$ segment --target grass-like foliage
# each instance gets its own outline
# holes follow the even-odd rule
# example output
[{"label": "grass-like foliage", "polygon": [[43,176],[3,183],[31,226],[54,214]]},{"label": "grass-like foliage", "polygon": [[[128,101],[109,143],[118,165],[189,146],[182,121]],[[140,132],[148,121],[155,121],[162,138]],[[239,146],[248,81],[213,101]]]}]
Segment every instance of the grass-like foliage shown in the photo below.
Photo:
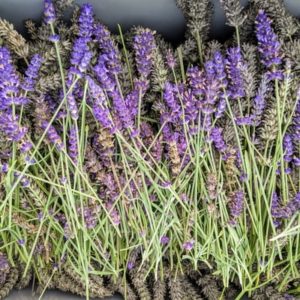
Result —
[{"label": "grass-like foliage", "polygon": [[29,283],[33,274],[41,295],[48,288],[56,288],[88,297],[103,297],[119,292],[129,299],[240,299],[246,294],[256,299],[290,299],[300,294],[298,285],[300,249],[300,135],[299,22],[286,12],[281,1],[272,0],[274,9],[271,14],[269,1],[254,1],[244,9],[237,0],[222,1],[229,24],[235,28],[234,36],[223,45],[209,39],[211,5],[209,1],[177,1],[187,19],[186,41],[175,49],[153,30],[137,27],[126,33],[113,34],[95,18],[92,6],[88,4],[75,8],[70,25],[62,21],[63,12],[73,1],[45,1],[43,24],[25,21],[29,36],[27,40],[20,36],[6,20],[0,20],[0,300],[15,286],[21,288]]}]

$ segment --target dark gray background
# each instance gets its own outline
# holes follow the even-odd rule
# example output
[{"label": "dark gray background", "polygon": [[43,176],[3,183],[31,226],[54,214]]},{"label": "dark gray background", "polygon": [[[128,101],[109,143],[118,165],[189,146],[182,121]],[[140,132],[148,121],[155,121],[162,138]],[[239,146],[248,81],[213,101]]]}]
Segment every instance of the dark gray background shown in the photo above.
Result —
[{"label": "dark gray background", "polygon": [[[184,18],[181,12],[175,5],[175,0],[75,0],[80,4],[87,2],[93,3],[94,9],[97,16],[114,31],[116,30],[116,25],[120,24],[125,31],[133,25],[143,25],[156,30],[169,40],[175,43],[183,39],[185,28]],[[17,29],[22,32],[22,21],[27,18],[32,18],[36,20],[40,20],[42,15],[43,5],[43,0],[0,0],[0,16],[14,23]],[[231,31],[225,24],[225,19],[224,14],[221,8],[219,0],[212,0],[214,4],[215,8],[213,19],[212,37],[219,39],[224,39]],[[285,0],[288,10],[296,16],[300,16],[300,0]],[[249,1],[247,0],[241,0],[241,3],[244,5]]]}]

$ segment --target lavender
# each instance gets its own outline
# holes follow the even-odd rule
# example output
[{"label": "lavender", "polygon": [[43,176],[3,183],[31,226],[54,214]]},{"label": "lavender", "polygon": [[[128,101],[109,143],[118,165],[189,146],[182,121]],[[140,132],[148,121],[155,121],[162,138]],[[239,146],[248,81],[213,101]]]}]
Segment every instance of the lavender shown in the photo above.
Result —
[{"label": "lavender", "polygon": [[160,241],[162,245],[165,245],[169,243],[170,239],[168,236],[165,235],[161,237]]},{"label": "lavender", "polygon": [[195,240],[191,239],[193,240],[189,240],[183,243],[183,249],[185,249],[187,251],[191,251],[193,248],[195,244]]},{"label": "lavender", "polygon": [[69,155],[72,160],[76,165],[78,161],[78,143],[76,129],[77,128],[73,127],[70,129],[69,136]]},{"label": "lavender", "polygon": [[134,45],[133,45],[135,52],[135,59],[137,68],[139,75],[143,78],[147,78],[150,74],[153,62],[154,48],[155,50],[156,44],[155,46],[154,32],[149,29],[140,29],[134,38]]},{"label": "lavender", "polygon": [[283,141],[284,159],[287,162],[291,162],[293,158],[293,147],[292,136],[289,134],[285,134]]},{"label": "lavender", "polygon": [[74,95],[71,93],[70,92],[67,96],[67,102],[69,111],[71,116],[73,120],[77,120],[79,116],[78,113],[78,109],[76,101]]},{"label": "lavender", "polygon": [[267,16],[263,10],[260,10],[256,18],[256,35],[258,42],[258,50],[261,55],[261,60],[264,65],[273,72],[272,68],[280,65],[282,61],[280,50],[280,44],[276,35],[273,30],[271,26],[271,20]]},{"label": "lavender", "polygon": [[227,51],[226,67],[227,73],[229,80],[228,89],[228,93],[231,98],[234,99],[240,98],[245,96],[245,84],[243,78],[243,70],[245,67],[245,63],[244,63],[240,48],[229,48]]},{"label": "lavender", "polygon": [[87,69],[89,65],[92,58],[92,54],[87,44],[88,40],[87,38],[80,37],[75,41],[71,55],[71,59],[70,61],[73,66],[70,70],[75,74],[81,76]]},{"label": "lavender", "polygon": [[27,99],[21,96],[18,96],[20,83],[19,78],[12,63],[11,55],[8,49],[4,47],[0,47],[0,110],[4,110],[14,103],[19,105],[27,103]]},{"label": "lavender", "polygon": [[187,76],[189,83],[190,87],[191,87],[193,92],[195,95],[196,96],[200,96],[204,94],[206,82],[205,81],[206,79],[204,73],[197,67],[190,67],[187,71]]},{"label": "lavender", "polygon": [[227,79],[225,64],[226,62],[224,58],[220,52],[218,51],[214,52],[213,63],[214,76],[217,81],[218,81],[220,88],[226,88],[227,84],[228,84]]},{"label": "lavender", "polygon": [[20,146],[20,151],[21,153],[25,153],[29,152],[32,148],[33,146],[31,142],[26,140],[22,142]]},{"label": "lavender", "polygon": [[244,206],[244,195],[243,191],[239,190],[237,191],[231,195],[231,202],[229,203],[230,213],[230,224],[234,225],[235,224],[238,217],[242,214]]},{"label": "lavender", "polygon": [[83,4],[81,8],[81,12],[79,18],[79,36],[83,38],[91,39],[93,32],[94,27],[93,8],[91,4],[87,3],[85,4]]},{"label": "lavender", "polygon": [[126,96],[125,101],[126,106],[132,117],[133,118],[135,118],[137,116],[138,112],[138,107],[139,101],[142,101],[142,99],[146,92],[148,88],[148,82],[144,80],[135,80],[134,85],[134,89]]},{"label": "lavender", "polygon": [[105,66],[108,70],[110,72],[113,74],[117,74],[121,72],[122,68],[121,63],[120,54],[112,38],[110,33],[107,28],[103,25],[102,24],[98,24],[95,29],[94,33],[98,42],[99,42],[99,46],[102,51],[102,55],[105,55],[107,59],[105,61]]},{"label": "lavender", "polygon": [[20,127],[17,116],[13,116],[11,112],[0,112],[0,130],[5,133],[5,134],[9,140],[17,142],[18,141],[22,140],[28,130],[26,127]]},{"label": "lavender", "polygon": [[55,8],[53,3],[52,0],[44,0],[44,19],[47,24],[51,24],[55,22],[56,18]]},{"label": "lavender", "polygon": [[246,115],[248,116],[238,117],[235,119],[237,125],[241,126],[246,125],[253,125],[253,116],[251,115]]},{"label": "lavender", "polygon": [[254,99],[253,108],[253,112],[252,112],[254,124],[256,126],[260,125],[262,116],[266,105],[265,100],[266,94],[269,88],[268,85],[268,77],[265,75],[264,75],[261,80],[261,82],[257,93]]},{"label": "lavender", "polygon": [[93,102],[93,112],[96,119],[103,127],[112,130],[114,130],[115,127],[110,115],[110,112],[107,106],[107,101],[104,93],[100,86],[96,84],[94,80],[92,78],[88,77],[89,89],[92,97],[94,101]]},{"label": "lavender", "polygon": [[49,122],[44,120],[41,125],[42,125],[42,129],[46,130],[48,127],[47,136],[49,140],[49,141],[55,145],[58,151],[62,151],[64,147],[61,139],[53,125],[49,125]]},{"label": "lavender", "polygon": [[168,64],[169,68],[174,69],[176,65],[176,60],[173,53],[171,49],[168,49],[167,51],[166,58],[167,66]]},{"label": "lavender", "polygon": [[297,193],[293,199],[291,199],[286,205],[282,205],[281,200],[275,191],[272,196],[271,208],[271,212],[272,216],[274,219],[275,225],[281,224],[280,223],[280,219],[288,219],[294,215],[300,208],[300,193]]},{"label": "lavender", "polygon": [[25,73],[27,75],[26,76],[22,85],[22,88],[26,91],[34,91],[34,89],[39,70],[43,61],[44,61],[42,57],[38,54],[37,54],[35,55],[34,55]]},{"label": "lavender", "polygon": [[7,259],[6,255],[1,252],[0,253],[0,271],[3,272],[7,272],[10,268],[9,263]]},{"label": "lavender", "polygon": [[168,82],[166,82],[164,92],[164,99],[168,106],[170,110],[170,113],[172,120],[176,120],[179,116],[181,113],[181,107],[176,96],[177,91],[176,86]]},{"label": "lavender", "polygon": [[50,35],[48,38],[49,41],[55,43],[59,42],[60,40],[60,36],[56,34],[52,34],[54,35]]},{"label": "lavender", "polygon": [[223,153],[225,152],[227,148],[222,136],[222,129],[217,127],[216,127],[212,129],[210,133],[210,138],[211,140],[214,144],[217,150]]}]

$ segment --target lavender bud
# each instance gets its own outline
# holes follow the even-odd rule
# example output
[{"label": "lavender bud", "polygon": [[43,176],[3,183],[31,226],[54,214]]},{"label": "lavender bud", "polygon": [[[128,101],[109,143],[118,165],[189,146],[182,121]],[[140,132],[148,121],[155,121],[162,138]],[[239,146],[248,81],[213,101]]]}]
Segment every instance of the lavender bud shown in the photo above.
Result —
[{"label": "lavender bud", "polygon": [[56,15],[54,5],[52,1],[53,0],[44,0],[44,19],[47,24],[51,24],[55,22],[56,18]]},{"label": "lavender bud", "polygon": [[222,129],[217,127],[216,127],[212,129],[210,133],[210,138],[212,142],[213,142],[217,150],[224,153],[226,151],[227,147],[222,136]]},{"label": "lavender bud", "polygon": [[[47,136],[50,142],[54,144],[56,147],[58,151],[60,151],[64,149],[63,143],[61,139],[53,125],[50,125],[50,126],[47,132]],[[46,129],[49,125],[50,124],[46,121],[43,121],[41,125],[42,125],[42,129],[46,130]]]},{"label": "lavender bud", "polygon": [[37,55],[34,55],[25,73],[26,75],[25,79],[22,85],[22,88],[26,91],[34,91],[34,89],[39,70],[44,60],[43,59],[40,55],[36,54]]},{"label": "lavender bud", "polygon": [[151,69],[152,68],[154,51],[155,47],[156,47],[155,42],[154,36],[155,32],[154,32],[149,29],[140,29],[134,38],[134,43],[133,47],[135,51],[135,57],[137,69],[141,77],[146,78],[150,75]]},{"label": "lavender bud", "polygon": [[228,87],[229,95],[232,99],[236,99],[245,96],[245,91],[243,75],[243,68],[245,68],[245,66],[241,52],[240,48],[229,48],[227,51],[226,67],[229,80],[229,85]]},{"label": "lavender bud", "polygon": [[195,242],[193,239],[188,241],[187,241],[183,243],[183,248],[187,251],[191,251],[193,249]]},{"label": "lavender bud", "polygon": [[244,195],[243,191],[239,190],[238,190],[231,196],[231,200],[229,205],[230,211],[230,224],[234,225],[236,223],[236,219],[242,214],[244,206]]},{"label": "lavender bud", "polygon": [[292,136],[289,134],[285,134],[283,141],[284,159],[287,162],[291,162],[293,158],[293,147]]},{"label": "lavender bud", "polygon": [[276,35],[273,30],[271,26],[271,20],[267,16],[263,10],[259,10],[258,14],[256,18],[256,35],[258,42],[258,50],[261,55],[261,61],[267,68],[271,69],[271,67],[280,65],[282,61],[280,51],[280,44]]},{"label": "lavender bud", "polygon": [[169,243],[170,239],[170,238],[164,235],[164,236],[161,237],[160,241],[162,245],[165,245]]},{"label": "lavender bud", "polygon": [[93,7],[91,4],[87,3],[81,6],[81,12],[79,18],[79,36],[81,37],[90,39],[93,33],[94,25],[93,11]]}]

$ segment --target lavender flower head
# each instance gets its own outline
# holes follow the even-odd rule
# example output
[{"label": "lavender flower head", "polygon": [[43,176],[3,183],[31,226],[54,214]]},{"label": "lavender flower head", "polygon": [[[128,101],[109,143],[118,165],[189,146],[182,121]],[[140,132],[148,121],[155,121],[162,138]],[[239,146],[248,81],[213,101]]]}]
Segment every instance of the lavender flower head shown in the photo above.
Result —
[{"label": "lavender flower head", "polygon": [[0,271],[2,272],[6,272],[8,271],[10,267],[6,256],[2,253],[0,251]]},{"label": "lavender flower head", "polygon": [[[105,66],[110,73],[116,74],[120,73],[122,70],[121,60],[119,51],[109,31],[104,25],[100,24],[98,24],[95,29],[94,33],[99,44],[102,54],[105,54],[106,58],[105,62]],[[100,55],[99,60],[101,56],[101,55]]]},{"label": "lavender flower head", "polygon": [[10,112],[5,111],[0,113],[0,130],[5,133],[5,134],[9,140],[14,141],[19,141],[24,137],[28,130],[26,127],[20,127],[18,120],[18,118],[13,116]]},{"label": "lavender flower head", "polygon": [[73,46],[73,50],[71,55],[71,59],[70,61],[73,66],[71,69],[72,72],[78,75],[80,75],[86,71],[89,65],[92,58],[92,54],[87,43],[88,42],[87,38],[79,37],[75,42]]},{"label": "lavender flower head", "polygon": [[239,190],[232,195],[230,205],[229,203],[230,213],[230,224],[234,225],[235,224],[238,217],[242,214],[244,206],[244,195],[243,191]]},{"label": "lavender flower head", "polygon": [[183,248],[187,251],[191,251],[193,249],[195,242],[194,240],[190,240],[183,243]]},{"label": "lavender flower head", "polygon": [[173,51],[170,49],[167,50],[166,58],[166,62],[169,67],[169,68],[174,69],[176,65],[176,60],[174,56]]},{"label": "lavender flower head", "polygon": [[221,88],[225,88],[226,87],[228,83],[226,77],[227,79],[225,65],[225,60],[221,53],[218,51],[217,50],[214,54],[213,61],[213,66],[215,79],[218,81],[219,85]]},{"label": "lavender flower head", "polygon": [[269,68],[280,65],[282,61],[280,50],[280,44],[277,36],[271,26],[271,20],[267,16],[263,10],[259,10],[259,12],[256,18],[256,35],[258,42],[258,50],[261,55],[261,60],[264,65]]},{"label": "lavender flower head", "polygon": [[93,11],[93,7],[91,4],[87,3],[81,6],[81,12],[79,18],[79,36],[81,37],[90,39],[93,33],[94,25]]},{"label": "lavender flower head", "polygon": [[58,151],[62,151],[64,147],[61,138],[57,132],[54,126],[52,125],[49,126],[49,125],[48,121],[43,121],[41,125],[42,125],[42,129],[46,130],[48,127],[47,136],[49,140],[49,141],[55,145]]},{"label": "lavender flower head", "polygon": [[212,128],[212,129],[210,133],[210,138],[211,140],[214,144],[217,150],[221,152],[225,152],[227,148],[227,147],[222,136],[222,129],[217,127]]},{"label": "lavender flower head", "polygon": [[47,24],[51,24],[55,22],[56,18],[55,8],[53,3],[52,0],[44,0],[44,19]]},{"label": "lavender flower head", "polygon": [[134,42],[135,58],[137,69],[141,77],[146,78],[150,75],[151,70],[153,61],[154,50],[156,46],[154,36],[154,32],[149,29],[140,29],[134,38]]},{"label": "lavender flower head", "polygon": [[165,245],[169,243],[170,239],[168,236],[165,235],[161,237],[160,241],[162,245]]},{"label": "lavender flower head", "polygon": [[75,127],[73,127],[70,129],[69,136],[69,153],[70,157],[75,164],[77,164],[78,158],[78,144],[76,131]]},{"label": "lavender flower head", "polygon": [[293,147],[292,136],[289,134],[285,134],[283,141],[284,159],[287,162],[291,162],[293,158]]},{"label": "lavender flower head", "polygon": [[240,48],[236,47],[237,48],[229,48],[227,52],[226,66],[228,78],[229,78],[229,82],[228,89],[229,95],[232,99],[236,99],[245,96],[245,85],[243,77],[243,70],[245,67],[245,63],[244,63]]},{"label": "lavender flower head", "polygon": [[107,102],[106,97],[102,89],[92,78],[88,77],[89,89],[91,95],[93,99],[93,112],[96,119],[103,127],[112,131],[113,131],[115,127],[110,115],[110,112],[107,106]]},{"label": "lavender flower head", "polygon": [[35,54],[37,55],[34,55],[25,73],[27,75],[26,76],[22,85],[22,88],[26,91],[34,91],[34,89],[39,70],[44,60],[43,59],[39,54]]}]

